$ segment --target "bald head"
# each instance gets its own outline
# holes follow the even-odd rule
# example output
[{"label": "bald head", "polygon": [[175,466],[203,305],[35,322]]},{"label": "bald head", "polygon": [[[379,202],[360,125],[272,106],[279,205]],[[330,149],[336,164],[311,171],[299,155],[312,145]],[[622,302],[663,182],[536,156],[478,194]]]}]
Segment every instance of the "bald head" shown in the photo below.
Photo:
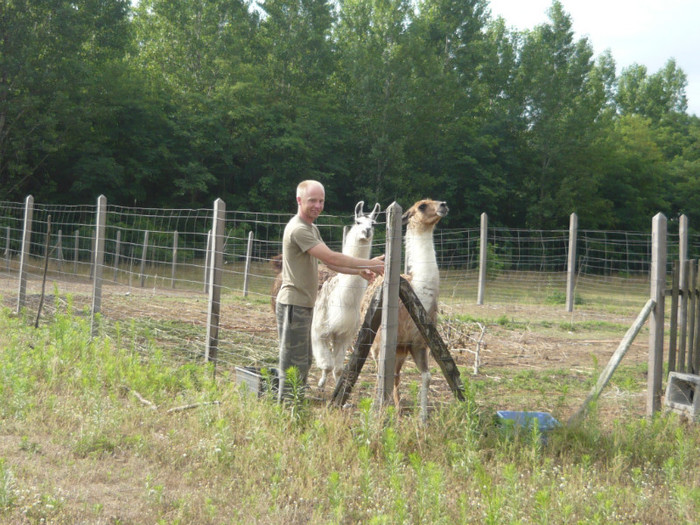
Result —
[{"label": "bald head", "polygon": [[296,194],[296,198],[301,198],[305,197],[308,192],[312,189],[320,189],[325,195],[325,190],[323,186],[320,182],[313,180],[305,180],[298,184]]}]

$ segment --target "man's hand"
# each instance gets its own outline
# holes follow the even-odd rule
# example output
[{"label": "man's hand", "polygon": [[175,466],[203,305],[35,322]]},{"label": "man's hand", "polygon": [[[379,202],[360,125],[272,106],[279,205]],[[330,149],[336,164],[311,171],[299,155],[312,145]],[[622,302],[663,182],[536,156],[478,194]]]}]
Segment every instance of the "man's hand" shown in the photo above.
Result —
[{"label": "man's hand", "polygon": [[385,255],[383,254],[369,260],[368,268],[373,272],[378,275],[384,275],[384,271],[385,267],[384,262]]},{"label": "man's hand", "polygon": [[373,282],[375,278],[375,274],[371,271],[367,269],[364,269],[359,271],[358,275],[365,279],[366,280],[370,283],[372,283]]}]

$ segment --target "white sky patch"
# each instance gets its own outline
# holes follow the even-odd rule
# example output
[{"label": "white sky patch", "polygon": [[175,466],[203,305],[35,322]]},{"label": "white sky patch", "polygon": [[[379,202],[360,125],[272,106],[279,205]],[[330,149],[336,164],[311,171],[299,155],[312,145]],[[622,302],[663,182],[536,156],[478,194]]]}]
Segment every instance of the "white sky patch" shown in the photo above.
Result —
[{"label": "white sky patch", "polygon": [[[700,18],[700,0],[560,0],[564,9],[571,17],[576,38],[587,37],[592,46],[596,57],[609,48],[616,63],[618,72],[634,63],[646,66],[649,74],[657,73],[671,57],[676,60],[676,65],[686,73],[688,81],[686,92],[688,100],[688,113],[700,116]],[[502,16],[508,26],[520,29],[531,29],[535,26],[548,21],[547,12],[552,4],[552,0],[490,0],[490,6],[493,17]]]}]

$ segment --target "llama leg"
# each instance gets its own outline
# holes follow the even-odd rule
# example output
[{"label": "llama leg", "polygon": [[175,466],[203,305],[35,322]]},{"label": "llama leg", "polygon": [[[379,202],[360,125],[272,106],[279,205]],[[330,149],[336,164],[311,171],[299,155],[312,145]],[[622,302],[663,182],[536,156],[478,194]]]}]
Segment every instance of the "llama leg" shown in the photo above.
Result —
[{"label": "llama leg", "polygon": [[421,410],[421,418],[424,423],[427,420],[428,410],[428,398],[429,386],[431,378],[431,373],[427,370],[421,373],[421,378],[422,380],[420,396]]},{"label": "llama leg", "polygon": [[319,389],[323,389],[327,379],[327,371],[326,369],[322,369],[322,372],[321,377],[318,384]]},{"label": "llama leg", "polygon": [[397,371],[394,378],[393,397],[395,406],[399,411],[400,407],[400,396],[399,389],[400,377],[400,373],[401,372]]},{"label": "llama leg", "polygon": [[396,408],[400,411],[400,398],[399,387],[401,376],[401,370],[408,356],[408,350],[405,346],[397,345],[396,352],[396,359],[394,381],[393,397]]}]

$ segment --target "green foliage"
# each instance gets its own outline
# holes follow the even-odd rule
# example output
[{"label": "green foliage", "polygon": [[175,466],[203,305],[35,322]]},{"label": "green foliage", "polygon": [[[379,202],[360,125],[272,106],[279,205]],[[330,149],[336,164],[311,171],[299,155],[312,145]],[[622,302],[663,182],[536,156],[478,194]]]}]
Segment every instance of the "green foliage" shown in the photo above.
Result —
[{"label": "green foliage", "polygon": [[[494,223],[512,227],[559,228],[573,211],[588,228],[646,229],[651,214],[695,215],[700,162],[696,145],[700,120],[687,114],[686,75],[672,58],[656,73],[634,63],[617,75],[614,59],[608,51],[595,59],[591,41],[574,38],[573,21],[558,1],[552,2],[547,22],[523,31],[507,29],[503,20],[492,20],[486,0],[427,0],[422,2],[351,0],[336,5],[326,0],[273,0],[253,10],[242,0],[108,2],[15,0],[2,4],[0,66],[0,189],[7,199],[21,200],[29,192],[42,202],[85,203],[104,193],[112,204],[202,208],[221,196],[232,210],[293,211],[293,188],[303,178],[318,178],[327,186],[327,211],[349,211],[358,199],[406,205],[426,196],[446,200],[452,209],[446,225],[472,227],[484,211]],[[500,271],[497,250],[489,255],[489,272]]]},{"label": "green foliage", "polygon": [[[700,502],[695,464],[699,438],[697,429],[670,413],[603,423],[594,405],[584,422],[548,431],[546,443],[536,426],[507,439],[493,420],[492,402],[503,403],[499,393],[489,395],[473,381],[466,383],[465,400],[433,407],[426,425],[413,416],[374,407],[371,398],[360,399],[356,410],[349,411],[309,404],[297,377],[290,373],[289,382],[297,384],[295,401],[283,407],[270,398],[240,395],[223,370],[215,380],[209,368],[199,364],[175,365],[155,346],[153,356],[139,355],[130,348],[131,334],[91,338],[88,320],[73,312],[58,313],[52,321],[34,329],[5,309],[0,316],[0,416],[10,444],[0,461],[0,514],[2,521],[71,522],[101,520],[104,509],[119,504],[124,509],[139,501],[137,520],[152,522],[287,521],[302,511],[312,522],[412,523],[501,522],[610,522],[624,515],[629,522],[675,523],[698,513]],[[582,396],[589,388],[567,370],[532,371],[493,371],[501,377],[488,383],[489,390],[501,384],[530,401],[553,406],[553,412],[565,414],[572,387]],[[87,482],[93,490],[96,476],[108,487],[91,506],[61,495],[64,481],[77,491]],[[176,414],[167,414],[161,409],[173,403],[214,399],[222,403]],[[122,484],[143,489],[140,493],[119,492],[116,500],[107,495]],[[154,410],[137,401],[134,391],[159,406]],[[210,483],[206,495],[195,489]],[[51,476],[41,471],[50,463]],[[173,487],[188,495],[185,501]]]}]

